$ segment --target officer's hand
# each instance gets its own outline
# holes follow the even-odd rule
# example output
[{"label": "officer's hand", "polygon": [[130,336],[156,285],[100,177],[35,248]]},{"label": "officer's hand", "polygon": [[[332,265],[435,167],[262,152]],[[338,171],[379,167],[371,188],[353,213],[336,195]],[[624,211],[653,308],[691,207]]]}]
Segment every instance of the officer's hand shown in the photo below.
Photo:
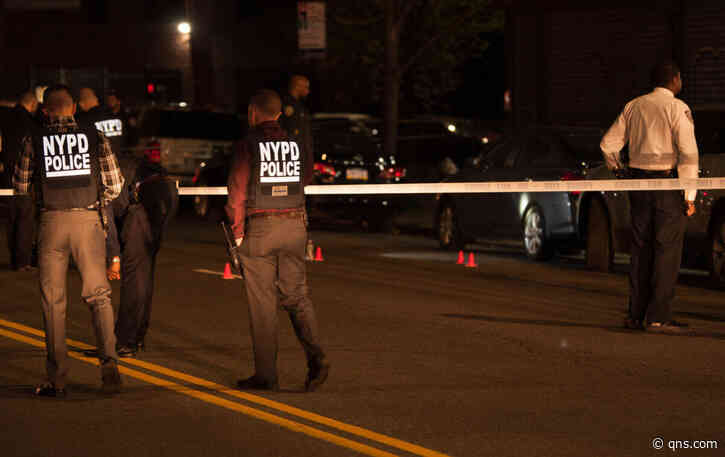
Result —
[{"label": "officer's hand", "polygon": [[243,241],[244,237],[243,236],[239,238],[236,238],[235,241],[236,247],[242,246],[241,245]]},{"label": "officer's hand", "polygon": [[686,214],[689,218],[690,217],[695,214],[696,210],[694,201],[686,201],[685,204],[686,210]]},{"label": "officer's hand", "polygon": [[112,262],[107,269],[107,276],[109,280],[120,280],[121,276],[120,270],[121,272],[120,262]]}]

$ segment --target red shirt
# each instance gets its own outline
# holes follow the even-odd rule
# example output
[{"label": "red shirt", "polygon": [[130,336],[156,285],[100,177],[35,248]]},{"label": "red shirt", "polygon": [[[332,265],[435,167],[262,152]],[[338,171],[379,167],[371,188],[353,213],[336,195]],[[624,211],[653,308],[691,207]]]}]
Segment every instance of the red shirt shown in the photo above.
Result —
[{"label": "red shirt", "polygon": [[[228,190],[228,197],[225,209],[235,238],[241,238],[244,233],[244,226],[247,213],[246,203],[250,176],[250,156],[249,143],[246,139],[235,143],[232,164],[227,184]],[[261,133],[265,140],[286,140],[290,137],[280,126],[277,121],[264,121],[252,129],[256,133]],[[312,181],[313,173],[313,159],[311,151],[303,151],[306,156],[302,187],[306,186]],[[254,213],[263,212],[283,212],[297,209],[286,210],[254,210]]]}]

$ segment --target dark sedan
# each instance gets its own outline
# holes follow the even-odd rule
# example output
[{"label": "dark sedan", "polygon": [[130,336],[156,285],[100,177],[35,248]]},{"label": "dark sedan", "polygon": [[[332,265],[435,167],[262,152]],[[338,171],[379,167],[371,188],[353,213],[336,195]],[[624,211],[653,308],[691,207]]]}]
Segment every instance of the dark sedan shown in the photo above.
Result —
[{"label": "dark sedan", "polygon": [[[447,249],[463,249],[466,244],[481,239],[491,240],[520,239],[529,258],[543,260],[551,258],[559,247],[579,244],[576,207],[578,195],[567,192],[513,192],[484,194],[443,194],[439,196],[436,224],[440,245]],[[597,147],[602,133],[597,129],[538,127],[527,130],[519,135],[505,137],[491,149],[470,161],[458,174],[446,182],[487,182],[573,180],[584,179],[590,167],[603,161]]]}]

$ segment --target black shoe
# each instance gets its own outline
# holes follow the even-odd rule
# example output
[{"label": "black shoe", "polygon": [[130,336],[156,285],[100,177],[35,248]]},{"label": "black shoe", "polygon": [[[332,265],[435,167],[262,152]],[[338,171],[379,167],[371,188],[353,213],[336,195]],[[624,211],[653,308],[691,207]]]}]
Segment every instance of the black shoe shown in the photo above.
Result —
[{"label": "black shoe", "polygon": [[116,348],[117,353],[119,357],[124,358],[126,358],[135,357],[137,353],[137,346],[134,345],[132,346],[123,345]]},{"label": "black shoe", "polygon": [[624,328],[632,330],[644,330],[644,326],[642,321],[641,320],[637,320],[630,317],[629,317],[625,319],[624,324]]},{"label": "black shoe", "polygon": [[262,380],[254,376],[248,378],[237,381],[236,385],[238,389],[245,390],[266,390],[275,391],[279,389],[279,386],[277,382],[270,382]]},{"label": "black shoe", "polygon": [[116,361],[112,359],[110,359],[103,363],[101,368],[102,376],[102,384],[101,393],[109,395],[119,393],[121,390],[121,384],[122,384]]},{"label": "black shoe", "polygon": [[67,391],[63,388],[57,389],[53,384],[49,383],[45,383],[35,387],[34,391],[34,395],[44,397],[65,398],[67,395]]},{"label": "black shoe", "polygon": [[312,366],[310,367],[305,384],[305,389],[308,393],[314,391],[325,382],[329,374],[330,364],[327,360],[323,359],[322,361],[317,362]]},{"label": "black shoe", "polygon": [[683,325],[680,323],[666,322],[663,323],[659,322],[652,322],[647,324],[646,329],[647,333],[677,334],[682,334],[684,331]]}]

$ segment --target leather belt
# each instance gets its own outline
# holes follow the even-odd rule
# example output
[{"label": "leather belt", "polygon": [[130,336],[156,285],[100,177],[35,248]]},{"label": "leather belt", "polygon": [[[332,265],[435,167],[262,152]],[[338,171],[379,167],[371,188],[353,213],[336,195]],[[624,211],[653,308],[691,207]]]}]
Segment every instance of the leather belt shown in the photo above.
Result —
[{"label": "leather belt", "polygon": [[649,170],[634,168],[630,168],[629,173],[630,177],[635,178],[651,179],[662,178],[677,178],[677,172],[675,169],[665,170]]},{"label": "leather belt", "polygon": [[261,217],[268,218],[292,218],[301,217],[305,212],[298,210],[292,210],[290,211],[265,211],[257,212],[249,214],[249,218],[257,218]]}]

